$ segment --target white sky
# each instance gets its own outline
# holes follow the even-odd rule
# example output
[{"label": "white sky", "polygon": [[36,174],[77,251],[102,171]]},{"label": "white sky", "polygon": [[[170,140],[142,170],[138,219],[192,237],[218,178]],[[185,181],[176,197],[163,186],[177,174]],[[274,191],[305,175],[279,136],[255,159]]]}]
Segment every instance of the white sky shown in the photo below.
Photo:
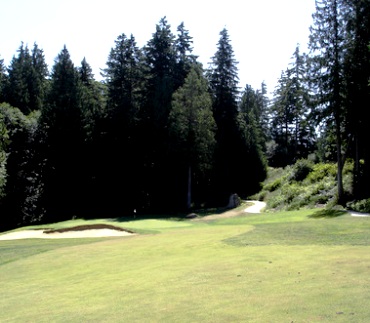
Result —
[{"label": "white sky", "polygon": [[124,33],[129,37],[132,33],[139,47],[143,47],[151,38],[157,23],[165,15],[175,35],[179,24],[183,22],[193,40],[194,54],[199,56],[199,60],[206,68],[216,51],[220,32],[224,27],[228,30],[235,57],[238,62],[240,85],[243,89],[247,83],[259,90],[261,82],[265,81],[269,92],[273,91],[281,74],[288,66],[297,44],[301,44],[301,52],[306,52],[310,26],[315,6],[315,0],[211,0],[189,0],[185,1],[165,0],[103,0],[0,0],[0,56],[7,67],[22,41],[31,49],[35,41],[43,51],[50,71],[56,57],[65,44],[70,53],[75,66],[79,66],[84,56],[93,69],[96,79],[100,79],[100,69],[104,68],[111,48],[119,35]]}]

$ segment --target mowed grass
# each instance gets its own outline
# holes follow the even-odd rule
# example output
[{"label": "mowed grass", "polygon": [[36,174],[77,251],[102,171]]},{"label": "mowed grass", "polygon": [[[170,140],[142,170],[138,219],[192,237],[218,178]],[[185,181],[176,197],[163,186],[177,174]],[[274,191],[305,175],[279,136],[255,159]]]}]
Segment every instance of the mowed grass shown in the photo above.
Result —
[{"label": "mowed grass", "polygon": [[346,214],[326,217],[313,210],[247,215],[213,221],[186,221],[144,220],[117,223],[121,226],[142,233],[136,236],[97,239],[29,240],[0,241],[0,322],[334,322],[368,322],[370,315],[370,218],[357,218]]}]

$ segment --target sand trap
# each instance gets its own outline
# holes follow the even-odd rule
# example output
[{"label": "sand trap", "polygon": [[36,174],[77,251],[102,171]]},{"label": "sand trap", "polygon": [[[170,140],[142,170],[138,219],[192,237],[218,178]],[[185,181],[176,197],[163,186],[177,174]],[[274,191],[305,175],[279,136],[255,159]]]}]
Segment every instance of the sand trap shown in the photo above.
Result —
[{"label": "sand trap", "polygon": [[45,239],[50,239],[73,238],[84,238],[105,237],[109,237],[130,236],[135,234],[129,232],[110,229],[89,229],[91,230],[71,231],[50,233],[46,233],[42,230],[27,230],[12,232],[2,235],[0,235],[0,240],[5,240],[28,239],[32,238]]}]

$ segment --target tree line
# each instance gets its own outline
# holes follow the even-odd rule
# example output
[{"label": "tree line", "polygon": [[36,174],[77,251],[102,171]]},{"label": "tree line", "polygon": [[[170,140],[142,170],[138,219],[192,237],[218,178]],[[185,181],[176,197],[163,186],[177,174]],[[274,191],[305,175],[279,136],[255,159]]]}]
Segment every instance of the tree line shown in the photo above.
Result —
[{"label": "tree line", "polygon": [[[235,193],[246,196],[258,191],[260,182],[266,177],[266,164],[259,132],[259,116],[252,111],[248,112],[239,110],[237,65],[227,30],[221,31],[217,49],[208,69],[204,69],[193,54],[192,39],[183,23],[177,28],[177,35],[173,34],[165,16],[158,23],[152,37],[142,49],[137,46],[134,36],[119,35],[109,53],[106,66],[102,71],[103,81],[96,81],[91,68],[85,58],[77,68],[73,63],[66,46],[61,50],[49,72],[41,49],[35,43],[32,49],[22,43],[8,67],[1,63],[1,102],[0,108],[2,139],[1,198],[0,210],[4,226],[12,226],[39,221],[55,221],[73,217],[122,216],[135,212],[149,213],[183,211],[211,205],[226,205],[230,194]],[[256,112],[267,107],[255,105]],[[250,127],[250,118],[254,119],[254,127]]]},{"label": "tree line", "polygon": [[[301,54],[298,46],[292,58],[292,64],[282,73],[271,108],[273,142],[269,146],[273,166],[291,164],[298,157],[304,157],[306,148],[316,152],[317,157],[325,161],[335,161],[338,167],[337,180],[337,202],[344,205],[348,199],[362,199],[370,197],[370,150],[367,142],[369,135],[367,127],[370,123],[370,115],[368,111],[370,99],[369,85],[370,75],[370,0],[316,0],[316,10],[314,14],[308,42],[309,52]],[[349,158],[353,159],[354,163],[353,185],[350,189],[344,190],[342,173],[345,160]]]},{"label": "tree line", "polygon": [[[193,53],[192,38],[182,22],[174,34],[165,16],[159,21],[151,38],[142,49],[138,47],[133,35],[119,34],[108,55],[106,66],[102,71],[103,81],[97,82],[85,58],[76,68],[65,45],[49,71],[42,50],[35,44],[31,50],[23,42],[7,68],[0,59],[0,103],[0,169],[0,204],[1,226],[5,228],[40,221],[57,221],[72,217],[119,216],[131,214],[188,211],[195,208],[226,205],[231,194],[236,193],[243,198],[256,193],[266,176],[267,166],[282,167],[295,163],[300,158],[314,158],[321,161],[336,161],[338,165],[338,202],[343,204],[348,199],[368,198],[370,194],[368,183],[370,173],[366,126],[370,120],[366,111],[369,100],[370,55],[369,19],[370,2],[366,0],[317,0],[308,42],[310,53],[300,53],[299,44],[293,54],[292,62],[282,74],[271,101],[268,97],[266,84],[255,90],[248,83],[242,91],[238,86],[238,69],[227,28],[221,30],[216,52],[205,69]],[[347,157],[355,160],[353,186],[350,190],[343,188],[341,171]]]}]

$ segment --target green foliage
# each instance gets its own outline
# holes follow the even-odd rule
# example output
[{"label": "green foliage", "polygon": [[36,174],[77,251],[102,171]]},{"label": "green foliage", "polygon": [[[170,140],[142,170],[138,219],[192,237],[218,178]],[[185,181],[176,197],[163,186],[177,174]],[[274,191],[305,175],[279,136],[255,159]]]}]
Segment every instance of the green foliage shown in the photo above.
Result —
[{"label": "green foliage", "polygon": [[11,226],[28,223],[40,218],[41,214],[37,208],[37,203],[41,193],[40,174],[40,166],[37,161],[35,153],[35,136],[40,112],[34,112],[26,116],[18,109],[4,103],[0,105],[0,117],[3,121],[3,132],[7,136],[6,144],[3,151],[6,153],[6,159],[2,161],[2,176],[3,184],[6,175],[6,181],[3,192],[4,197],[0,206],[0,214],[11,214],[12,216],[3,218],[0,227],[11,227]]},{"label": "green foliage", "polygon": [[5,194],[6,174],[6,162],[7,158],[6,153],[6,147],[8,136],[6,127],[4,123],[4,117],[0,110],[0,201],[2,200],[1,199]]},{"label": "green foliage", "polygon": [[347,203],[347,207],[352,210],[359,212],[370,213],[370,199],[362,199],[364,200],[355,201]]},{"label": "green foliage", "polygon": [[169,118],[170,120],[170,132],[174,141],[174,149],[181,151],[184,159],[191,165],[195,166],[198,170],[203,171],[208,168],[211,161],[215,144],[215,133],[216,127],[212,112],[212,103],[211,98],[207,90],[209,85],[203,76],[203,72],[195,65],[188,75],[183,86],[178,89],[173,95],[172,108]]},{"label": "green foliage", "polygon": [[[238,86],[237,63],[228,32],[225,28],[221,31],[216,53],[212,58],[208,74],[208,78],[213,99],[213,114],[217,125],[216,138],[217,143],[215,157],[214,175],[212,181],[215,185],[213,195],[215,200],[222,201],[226,204],[229,196],[236,192],[242,197],[259,191],[259,183],[264,180],[266,173],[265,169],[266,165],[262,147],[263,139],[260,135],[260,118],[262,107],[251,102],[256,98],[248,98],[251,89],[247,87],[240,110],[238,104],[239,91]],[[263,100],[264,94],[257,96],[259,100]],[[238,156],[231,159],[230,156]]]},{"label": "green foliage", "polygon": [[296,181],[300,182],[304,180],[313,169],[314,165],[315,164],[311,161],[307,159],[299,159],[294,165],[289,179],[292,181]]},{"label": "green foliage", "polygon": [[32,111],[41,109],[44,103],[46,93],[47,85],[46,77],[48,76],[48,71],[43,52],[35,42],[32,52],[29,51],[27,44],[26,46],[22,43],[18,50],[18,57],[14,56],[8,70],[8,81],[6,85],[5,92],[6,99],[11,105],[20,109],[23,113],[27,114]]},{"label": "green foliage", "polygon": [[[169,117],[169,125],[170,147],[172,154],[181,158],[175,163],[179,166],[178,173],[182,171],[189,175],[184,177],[187,181],[188,208],[190,208],[191,202],[191,182],[195,183],[196,190],[201,193],[202,189],[200,189],[208,176],[212,167],[214,148],[216,144],[215,135],[216,127],[212,112],[212,102],[211,97],[208,91],[208,81],[204,78],[202,69],[198,66],[194,65],[188,75],[183,86],[173,93],[172,107]],[[180,166],[184,163],[184,169]]]},{"label": "green foliage", "polygon": [[264,187],[264,189],[270,192],[272,192],[281,187],[282,183],[282,179],[281,178],[277,178],[277,179],[271,182],[267,183]]},{"label": "green foliage", "polygon": [[[332,163],[319,163],[315,164],[310,160],[300,159],[295,164],[282,169],[278,169],[268,168],[271,174],[263,184],[262,191],[258,194],[263,197],[267,202],[268,208],[274,209],[297,210],[304,207],[314,207],[318,205],[326,205],[331,207],[335,206],[337,202],[336,183],[336,175],[337,171],[336,164]],[[347,195],[351,196],[352,184],[353,162],[348,160],[345,164],[343,175],[344,173],[344,185]]]},{"label": "green foliage", "polygon": [[315,183],[320,181],[326,178],[332,178],[336,176],[337,168],[336,164],[332,163],[318,163],[313,166],[313,171],[308,175],[307,180],[311,183]]}]

